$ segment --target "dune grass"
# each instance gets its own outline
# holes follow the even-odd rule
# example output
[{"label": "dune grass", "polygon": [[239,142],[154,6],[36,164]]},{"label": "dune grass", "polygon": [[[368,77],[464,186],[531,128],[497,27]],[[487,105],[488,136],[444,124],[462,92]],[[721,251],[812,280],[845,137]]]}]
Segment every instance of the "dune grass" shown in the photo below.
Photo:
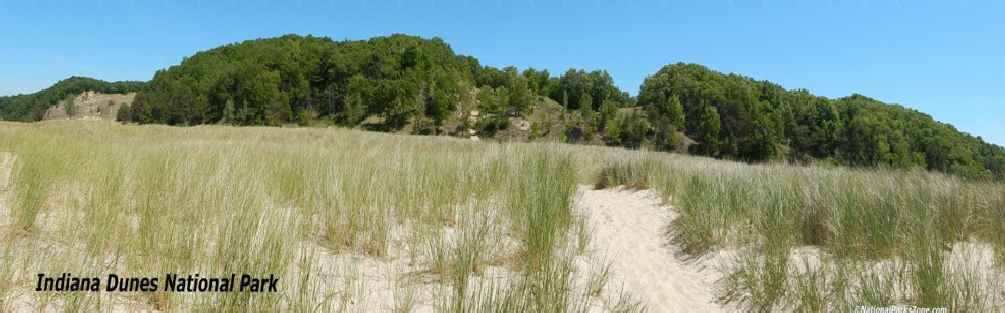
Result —
[{"label": "dune grass", "polygon": [[[597,180],[605,185],[645,181],[660,192],[681,214],[669,227],[668,240],[675,242],[688,257],[697,258],[717,250],[739,251],[733,267],[723,281],[722,300],[752,312],[796,311],[807,312],[849,311],[859,306],[911,305],[930,308],[948,308],[953,312],[976,312],[1003,310],[1001,296],[1005,289],[986,283],[1001,278],[1003,242],[1001,238],[1005,185],[966,181],[936,173],[834,168],[795,167],[782,164],[748,165],[729,162],[652,154],[647,156],[609,162]],[[953,247],[963,243],[984,243],[996,254],[980,265],[948,262],[960,250]],[[808,266],[792,252],[799,247],[815,247],[823,255],[815,258],[821,265]]]},{"label": "dune grass", "polygon": [[[567,242],[575,222],[571,206],[580,176],[570,150],[556,145],[484,145],[461,140],[399,136],[338,129],[288,129],[266,128],[123,126],[106,123],[53,122],[36,124],[1,124],[0,150],[18,154],[11,204],[0,228],[8,251],[3,257],[1,293],[7,310],[25,309],[7,305],[24,299],[19,291],[32,285],[35,272],[163,277],[165,273],[216,275],[248,273],[283,277],[280,293],[49,293],[27,294],[31,302],[66,311],[108,311],[125,298],[131,307],[173,311],[408,311],[431,301],[435,311],[450,312],[515,312],[580,312],[590,304],[587,287],[574,285],[576,246]],[[373,290],[381,288],[361,260],[386,265],[387,289],[393,291],[393,302],[374,301]],[[47,260],[30,265],[17,260],[40,258]]]},{"label": "dune grass", "polygon": [[[961,312],[1001,311],[1005,299],[999,279],[1005,256],[1005,189],[1001,185],[967,181],[932,173],[747,164],[676,155],[559,144],[486,144],[446,138],[409,137],[338,129],[124,126],[107,123],[49,122],[36,124],[0,124],[0,150],[18,155],[0,227],[5,252],[0,255],[0,310],[19,311],[24,300],[64,311],[107,311],[124,306],[172,311],[288,311],[585,312],[596,306],[599,293],[615,295],[606,311],[645,312],[645,303],[607,283],[606,263],[578,269],[576,260],[586,253],[591,233],[572,209],[577,184],[654,190],[676,209],[666,237],[688,258],[698,259],[721,251],[733,256],[718,293],[723,302],[746,311],[848,312],[860,305],[942,307]],[[36,273],[61,273],[65,271],[86,275],[161,276],[165,273],[221,275],[231,272],[282,276],[281,292],[275,294],[107,293],[24,293]],[[372,291],[387,289],[386,298]]]}]

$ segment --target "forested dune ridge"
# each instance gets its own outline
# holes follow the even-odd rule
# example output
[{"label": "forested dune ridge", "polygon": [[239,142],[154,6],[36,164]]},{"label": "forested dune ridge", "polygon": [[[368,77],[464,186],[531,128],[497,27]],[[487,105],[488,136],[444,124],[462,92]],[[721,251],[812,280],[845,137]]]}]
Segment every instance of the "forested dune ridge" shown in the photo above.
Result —
[{"label": "forested dune ridge", "polygon": [[784,158],[792,160],[830,160],[843,165],[900,168],[924,168],[974,178],[1005,179],[1005,149],[957,130],[953,126],[935,121],[930,115],[898,105],[889,104],[857,94],[836,99],[815,96],[805,90],[787,90],[776,84],[733,74],[722,74],[694,64],[675,64],[666,66],[646,80],[639,94],[639,105],[657,112],[682,112],[683,118],[670,118],[665,127],[680,129],[700,143],[689,149],[694,153],[753,161]]},{"label": "forested dune ridge", "polygon": [[91,91],[110,94],[124,94],[138,91],[147,83],[135,81],[108,82],[90,78],[74,76],[60,81],[50,87],[36,93],[25,95],[4,96],[0,97],[0,119],[10,121],[41,121],[49,107],[56,105],[59,101],[67,99],[87,91]]},{"label": "forested dune ridge", "polygon": [[474,57],[456,54],[445,41],[397,34],[365,40],[336,41],[323,37],[291,35],[236,43],[197,53],[177,65],[157,72],[150,82],[107,83],[73,77],[35,95],[0,97],[0,116],[5,120],[38,121],[46,108],[71,93],[93,90],[115,93],[140,90],[133,105],[119,114],[121,120],[143,124],[197,125],[221,123],[239,125],[323,124],[422,134],[492,137],[498,130],[512,127],[514,120],[529,120],[529,116],[550,102],[561,105],[561,112],[529,125],[530,141],[557,124],[563,141],[673,151],[753,162],[772,161],[933,170],[979,180],[1005,180],[1005,148],[988,143],[918,111],[857,95],[832,99],[735,74],[724,74],[696,64],[669,64],[648,77],[635,98],[616,87],[607,71],[569,70],[554,78],[547,70],[485,67]]}]

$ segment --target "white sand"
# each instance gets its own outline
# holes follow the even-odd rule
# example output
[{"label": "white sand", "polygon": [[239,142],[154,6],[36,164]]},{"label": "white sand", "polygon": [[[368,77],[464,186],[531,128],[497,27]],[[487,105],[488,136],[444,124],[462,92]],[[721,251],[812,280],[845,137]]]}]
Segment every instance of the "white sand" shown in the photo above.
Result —
[{"label": "white sand", "polygon": [[612,286],[622,285],[625,291],[638,297],[648,308],[650,312],[726,312],[731,310],[716,303],[714,282],[720,277],[717,262],[711,259],[686,262],[675,256],[674,247],[668,245],[668,239],[665,235],[668,226],[674,215],[670,208],[662,205],[660,198],[654,192],[647,190],[636,191],[619,188],[599,190],[594,190],[589,186],[582,186],[576,208],[589,217],[593,233],[591,241],[597,255],[611,263]]}]

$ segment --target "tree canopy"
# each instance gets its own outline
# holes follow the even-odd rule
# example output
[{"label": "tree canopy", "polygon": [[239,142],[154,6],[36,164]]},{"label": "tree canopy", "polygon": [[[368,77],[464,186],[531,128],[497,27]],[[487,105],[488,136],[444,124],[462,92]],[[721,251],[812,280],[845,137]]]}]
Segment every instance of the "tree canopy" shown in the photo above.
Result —
[{"label": "tree canopy", "polygon": [[697,153],[749,161],[763,161],[772,159],[807,160],[831,160],[844,165],[856,166],[929,169],[968,177],[1005,179],[1004,167],[1005,149],[959,131],[949,125],[936,121],[929,115],[897,105],[889,104],[857,94],[837,99],[831,99],[815,96],[804,90],[787,90],[778,85],[733,74],[722,74],[700,65],[679,63],[666,66],[645,80],[638,97],[639,104],[657,112],[665,112],[670,99],[679,99],[685,113],[684,133],[698,141]]},{"label": "tree canopy", "polygon": [[157,72],[147,89],[139,94],[131,110],[133,121],[141,123],[163,123],[175,125],[190,125],[224,122],[241,125],[279,125],[316,117],[325,118],[344,125],[357,125],[367,116],[374,115],[381,117],[388,128],[399,128],[415,117],[429,118],[436,124],[453,111],[459,92],[459,83],[472,80],[467,59],[454,54],[450,47],[439,38],[427,39],[403,35],[379,37],[364,41],[333,41],[327,38],[288,36],[242,42],[198,53],[186,59],[179,65]]}]

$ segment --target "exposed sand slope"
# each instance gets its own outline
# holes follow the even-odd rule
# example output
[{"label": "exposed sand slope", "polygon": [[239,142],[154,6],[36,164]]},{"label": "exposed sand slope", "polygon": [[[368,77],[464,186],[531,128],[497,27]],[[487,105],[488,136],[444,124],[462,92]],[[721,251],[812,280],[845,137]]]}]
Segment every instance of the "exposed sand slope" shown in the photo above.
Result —
[{"label": "exposed sand slope", "polygon": [[623,284],[624,290],[639,297],[651,312],[727,312],[731,310],[715,303],[714,283],[720,277],[715,262],[709,259],[690,262],[685,262],[675,256],[673,247],[668,246],[665,234],[667,225],[674,218],[670,208],[662,205],[660,199],[654,192],[647,190],[636,191],[619,188],[595,190],[588,186],[582,186],[577,208],[589,217],[593,233],[592,238],[595,253],[604,256],[611,264],[612,286]]},{"label": "exposed sand slope", "polygon": [[65,106],[66,100],[62,100],[56,105],[49,108],[44,116],[44,120],[109,120],[114,121],[118,110],[123,104],[130,106],[135,98],[136,93],[124,94],[105,94],[88,91],[74,97],[75,113],[72,117],[66,113]]}]

